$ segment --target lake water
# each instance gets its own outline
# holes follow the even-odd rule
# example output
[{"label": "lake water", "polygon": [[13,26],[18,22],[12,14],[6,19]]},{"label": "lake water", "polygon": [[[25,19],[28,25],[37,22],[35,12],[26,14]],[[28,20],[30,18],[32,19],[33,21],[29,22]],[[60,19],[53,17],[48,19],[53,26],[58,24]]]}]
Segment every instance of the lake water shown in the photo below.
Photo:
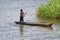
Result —
[{"label": "lake water", "polygon": [[46,27],[36,26],[22,25],[18,25],[13,22],[18,21],[19,21],[19,11],[21,8],[25,11],[23,12],[26,12],[26,14],[24,18],[24,21],[33,22],[40,22],[42,19],[39,21],[35,18],[35,12],[36,6],[37,8],[39,4],[42,4],[48,1],[46,0],[0,0],[0,40],[60,40],[60,23],[56,22],[56,23],[51,26],[53,27]]}]

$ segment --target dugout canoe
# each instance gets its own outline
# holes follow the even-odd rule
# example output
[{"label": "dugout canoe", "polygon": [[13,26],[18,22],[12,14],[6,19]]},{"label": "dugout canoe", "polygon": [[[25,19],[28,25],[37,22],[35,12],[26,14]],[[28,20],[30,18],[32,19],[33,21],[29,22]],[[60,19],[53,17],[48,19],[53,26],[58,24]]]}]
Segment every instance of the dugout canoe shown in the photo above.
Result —
[{"label": "dugout canoe", "polygon": [[16,24],[20,24],[27,25],[38,26],[52,26],[53,23],[41,22],[19,22],[15,21]]}]

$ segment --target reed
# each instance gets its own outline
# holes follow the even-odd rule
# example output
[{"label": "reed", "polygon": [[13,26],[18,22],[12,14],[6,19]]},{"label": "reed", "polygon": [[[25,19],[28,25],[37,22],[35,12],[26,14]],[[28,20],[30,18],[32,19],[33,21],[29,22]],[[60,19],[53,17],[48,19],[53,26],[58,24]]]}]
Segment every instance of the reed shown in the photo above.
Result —
[{"label": "reed", "polygon": [[41,5],[36,9],[36,13],[37,17],[42,17],[51,18],[60,19],[60,0],[48,0],[50,1],[46,3]]}]

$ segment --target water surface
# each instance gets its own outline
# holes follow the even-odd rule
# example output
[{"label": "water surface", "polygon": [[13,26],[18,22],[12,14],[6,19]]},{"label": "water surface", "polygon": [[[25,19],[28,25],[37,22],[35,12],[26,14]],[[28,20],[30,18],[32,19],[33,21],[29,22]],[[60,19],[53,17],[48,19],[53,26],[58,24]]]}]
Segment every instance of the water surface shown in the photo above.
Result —
[{"label": "water surface", "polygon": [[25,12],[27,13],[24,19],[24,21],[33,22],[33,21],[36,22],[36,21],[39,22],[41,21],[37,21],[35,18],[35,8],[40,4],[42,4],[48,1],[46,0],[0,0],[0,40],[59,40],[60,38],[60,28],[56,26],[58,26],[58,23],[57,25],[55,24],[51,27],[44,27],[38,26],[40,27],[34,26],[22,25],[18,25],[13,22],[18,21],[19,21],[19,10],[22,8],[24,11]]}]

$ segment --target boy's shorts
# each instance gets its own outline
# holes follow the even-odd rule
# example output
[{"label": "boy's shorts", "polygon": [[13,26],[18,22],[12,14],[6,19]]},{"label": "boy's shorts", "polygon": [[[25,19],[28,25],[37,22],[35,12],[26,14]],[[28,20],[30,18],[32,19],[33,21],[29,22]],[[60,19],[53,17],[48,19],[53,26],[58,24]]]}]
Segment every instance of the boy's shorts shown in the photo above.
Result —
[{"label": "boy's shorts", "polygon": [[23,18],[24,17],[20,16],[20,22],[23,21]]}]

